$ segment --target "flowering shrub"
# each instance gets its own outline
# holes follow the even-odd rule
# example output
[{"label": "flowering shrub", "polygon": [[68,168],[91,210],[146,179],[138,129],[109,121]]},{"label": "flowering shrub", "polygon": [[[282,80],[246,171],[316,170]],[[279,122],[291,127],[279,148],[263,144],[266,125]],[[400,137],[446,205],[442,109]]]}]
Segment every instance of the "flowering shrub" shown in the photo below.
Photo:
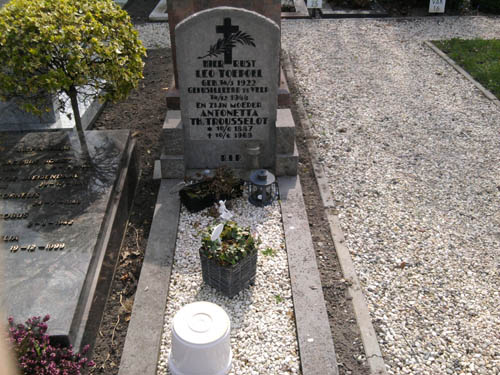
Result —
[{"label": "flowering shrub", "polygon": [[12,317],[8,318],[9,328],[9,340],[14,350],[18,360],[19,367],[24,375],[80,375],[83,368],[88,367],[93,367],[94,363],[83,356],[89,349],[88,345],[84,347],[82,353],[74,353],[71,346],[69,348],[50,345],[50,337],[46,334],[47,326],[46,322],[51,318],[47,314],[43,319],[37,316],[27,320],[25,324],[19,324],[15,325]]}]

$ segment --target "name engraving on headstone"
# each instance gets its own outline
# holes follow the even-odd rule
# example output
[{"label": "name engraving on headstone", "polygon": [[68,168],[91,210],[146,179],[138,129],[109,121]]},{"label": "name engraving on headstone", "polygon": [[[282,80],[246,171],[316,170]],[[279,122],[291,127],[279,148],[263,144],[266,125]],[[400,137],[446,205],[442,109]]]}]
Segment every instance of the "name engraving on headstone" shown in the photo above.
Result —
[{"label": "name engraving on headstone", "polygon": [[[239,26],[233,25],[230,17],[226,17],[221,25],[215,25],[216,33],[224,35],[210,46],[206,54],[198,57],[198,65],[194,72],[194,83],[187,88],[187,92],[191,94],[200,94],[194,102],[196,112],[190,119],[191,133],[191,139],[195,140],[226,139],[265,139],[268,132],[258,129],[269,124],[269,118],[261,113],[262,103],[259,94],[266,94],[269,90],[268,83],[264,81],[263,68],[256,59],[233,60],[233,49],[257,47],[253,37],[248,33],[241,30]],[[229,155],[227,159],[222,154],[221,161],[232,161],[233,157]],[[218,59],[223,54],[224,60]]]},{"label": "name engraving on headstone", "polygon": [[[56,188],[60,189],[76,187],[85,185],[81,174],[73,172],[73,168],[89,168],[87,164],[78,164],[75,158],[61,156],[72,150],[68,143],[67,145],[33,147],[19,146],[15,148],[14,154],[31,154],[29,158],[13,159],[8,159],[0,163],[0,173],[16,171],[17,175],[1,175],[0,180],[9,184],[0,187],[7,189],[11,183],[13,188],[17,187],[19,182],[25,184],[33,183],[32,188],[39,190],[50,188]],[[37,200],[30,205],[31,209],[44,206],[52,206],[56,205],[71,206],[78,205],[82,202],[77,199],[49,200],[41,200],[42,196],[39,192],[28,191],[24,192],[11,191],[0,193],[0,200]],[[50,215],[45,216],[43,221],[29,221],[25,227],[30,229],[61,228],[74,225],[74,219],[53,218],[59,215],[57,211],[51,211]],[[9,249],[12,254],[21,251],[33,252],[37,249],[48,251],[60,251],[66,248],[66,243],[57,240],[53,242],[49,242],[42,245],[34,244],[11,245]],[[0,213],[0,220],[23,220],[28,218],[30,212],[20,213]],[[20,236],[16,234],[6,234],[1,237],[3,242],[20,242]],[[50,173],[60,168],[71,171],[71,173]],[[36,158],[40,154],[46,154],[41,158]],[[1,148],[5,150],[6,146]]]}]

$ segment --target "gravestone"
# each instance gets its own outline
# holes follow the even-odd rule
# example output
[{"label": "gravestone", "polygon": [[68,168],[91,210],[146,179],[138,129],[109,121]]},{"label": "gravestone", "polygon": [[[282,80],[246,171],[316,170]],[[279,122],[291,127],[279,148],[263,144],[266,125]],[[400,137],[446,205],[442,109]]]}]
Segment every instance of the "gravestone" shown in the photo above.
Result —
[{"label": "gravestone", "polygon": [[177,88],[178,74],[176,58],[177,44],[175,36],[176,31],[176,27],[181,21],[194,14],[204,10],[211,9],[222,6],[227,6],[241,8],[256,12],[274,21],[279,27],[281,24],[281,0],[256,1],[242,0],[168,0],[167,7],[167,11],[169,15],[169,28],[171,40],[175,82]]},{"label": "gravestone", "polygon": [[[60,94],[58,99],[47,97],[47,107],[49,111],[44,113],[40,116],[36,116],[21,109],[16,100],[12,100],[5,102],[0,100],[0,130],[5,131],[29,131],[68,129],[72,129],[74,125],[73,113],[69,98],[64,94]],[[90,130],[95,120],[103,108],[103,104],[96,98],[90,99],[86,97],[86,88],[80,88],[82,92],[78,97],[78,101],[82,124],[83,128]],[[59,101],[62,101],[62,107],[59,107]]]},{"label": "gravestone", "polygon": [[[281,0],[268,0],[264,1],[242,0],[168,0],[167,6],[170,36],[171,40],[173,69],[173,81],[167,93],[167,108],[175,110],[179,109],[179,93],[178,68],[176,56],[177,54],[177,44],[175,36],[175,30],[177,25],[186,18],[194,14],[205,10],[223,6],[227,6],[245,9],[255,12],[273,20],[280,28],[281,24]],[[284,75],[282,73],[279,78],[278,103],[283,107],[290,107],[290,95]]]},{"label": "gravestone", "polygon": [[39,116],[29,113],[20,108],[20,106],[13,100],[5,102],[0,100],[0,125],[4,129],[7,127],[16,127],[28,125],[33,126],[39,125],[48,127],[49,125],[58,121],[59,119],[59,113],[54,109],[54,105],[51,103],[48,105],[49,111],[43,113]]},{"label": "gravestone", "polygon": [[128,131],[85,131],[88,153],[83,152],[76,131],[66,130],[34,132],[0,132],[0,250],[5,272],[2,279],[3,299],[2,304],[7,314],[20,323],[33,316],[51,315],[48,334],[64,344],[71,343],[78,349],[82,344],[91,343],[97,331],[108,292],[134,191],[137,174],[134,146]]},{"label": "gravestone", "polygon": [[280,29],[274,21],[255,12],[233,7],[219,7],[196,13],[179,23],[176,28],[177,61],[180,90],[180,114],[170,110],[164,128],[164,154],[161,160],[162,178],[182,178],[186,170],[209,169],[226,166],[236,169],[256,168],[251,150],[259,146],[258,167],[274,170],[278,175],[296,175],[297,154],[296,150],[294,124],[289,110],[277,111],[279,67]]}]

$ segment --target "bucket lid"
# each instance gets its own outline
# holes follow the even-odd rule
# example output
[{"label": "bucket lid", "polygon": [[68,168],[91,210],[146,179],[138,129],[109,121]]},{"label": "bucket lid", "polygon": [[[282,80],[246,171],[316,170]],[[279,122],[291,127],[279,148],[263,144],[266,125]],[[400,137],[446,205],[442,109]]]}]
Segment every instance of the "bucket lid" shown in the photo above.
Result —
[{"label": "bucket lid", "polygon": [[226,335],[230,328],[230,321],[226,312],[216,304],[208,302],[195,302],[184,306],[174,315],[172,327],[174,334],[179,338],[189,344],[200,345],[214,343]]}]

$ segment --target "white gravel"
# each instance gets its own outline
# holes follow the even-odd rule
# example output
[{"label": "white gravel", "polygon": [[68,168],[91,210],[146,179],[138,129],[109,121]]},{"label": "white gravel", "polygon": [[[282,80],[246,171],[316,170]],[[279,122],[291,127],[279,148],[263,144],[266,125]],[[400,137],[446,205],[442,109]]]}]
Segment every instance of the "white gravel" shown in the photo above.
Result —
[{"label": "white gravel", "polygon": [[139,33],[140,38],[143,44],[146,49],[169,48],[171,47],[169,30],[168,23],[148,23],[136,25],[136,28]]},{"label": "white gravel", "polygon": [[421,42],[458,37],[500,38],[500,18],[433,18],[407,20],[357,20],[283,21],[282,46],[291,56],[301,95],[313,126],[317,144],[337,205],[341,222],[377,331],[389,374],[439,375],[444,374],[500,374],[500,279],[499,275],[500,221],[500,109],[487,100],[477,89]]},{"label": "white gravel", "polygon": [[[231,374],[238,375],[283,374],[299,374],[299,359],[287,258],[281,219],[281,212],[278,204],[264,208],[254,208],[243,198],[234,201],[232,212],[236,215],[232,220],[243,226],[250,226],[253,233],[260,238],[259,252],[255,285],[241,292],[231,300],[203,283],[198,251],[201,244],[200,231],[215,222],[214,218],[207,215],[208,209],[192,215],[182,208],[165,318],[159,363],[157,375],[166,375],[171,336],[171,323],[174,315],[183,305],[197,301],[207,301],[219,304],[228,314],[231,321],[231,343],[233,358]],[[269,247],[275,250],[275,255],[265,255],[261,252]]]}]

